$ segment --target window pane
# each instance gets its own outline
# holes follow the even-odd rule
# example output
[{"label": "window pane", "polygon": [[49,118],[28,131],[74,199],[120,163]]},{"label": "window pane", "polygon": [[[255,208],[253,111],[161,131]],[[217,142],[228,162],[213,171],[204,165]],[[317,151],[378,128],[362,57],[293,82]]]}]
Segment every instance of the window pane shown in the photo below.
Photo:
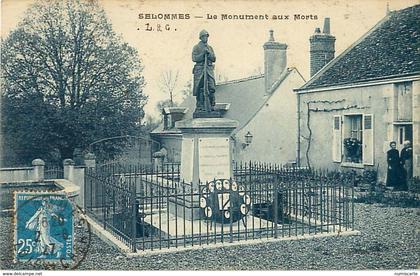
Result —
[{"label": "window pane", "polygon": [[345,153],[344,155],[347,162],[360,163],[362,162],[362,140],[363,134],[362,125],[362,121],[363,115],[347,115],[345,121],[344,119],[345,125],[345,129],[348,129],[347,135],[344,138],[344,145]]},{"label": "window pane", "polygon": [[365,116],[364,119],[364,123],[365,129],[371,129],[372,127],[372,116]]},{"label": "window pane", "polygon": [[334,117],[334,128],[335,130],[339,130],[340,128],[340,117]]}]

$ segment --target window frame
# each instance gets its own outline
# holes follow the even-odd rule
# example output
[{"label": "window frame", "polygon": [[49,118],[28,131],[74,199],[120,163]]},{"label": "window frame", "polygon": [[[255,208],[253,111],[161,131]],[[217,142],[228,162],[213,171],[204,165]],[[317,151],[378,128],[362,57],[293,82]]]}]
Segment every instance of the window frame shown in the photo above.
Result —
[{"label": "window frame", "polygon": [[[342,115],[343,119],[342,126],[342,142],[341,140],[342,148],[342,160],[341,165],[344,167],[364,167],[363,160],[364,147],[363,134],[364,131],[363,126],[364,114],[362,113],[347,113]],[[352,134],[353,132],[352,127],[353,129],[353,121],[349,124],[348,123],[346,124],[347,119],[350,117],[355,117],[358,116],[360,117],[360,128],[357,132],[361,139],[355,137],[360,140],[361,144],[361,151],[360,162],[347,161],[346,151],[344,145],[344,140],[347,138],[353,138]],[[347,128],[350,126],[350,130],[347,132]],[[345,136],[349,134],[346,133],[350,134],[350,136]]]}]

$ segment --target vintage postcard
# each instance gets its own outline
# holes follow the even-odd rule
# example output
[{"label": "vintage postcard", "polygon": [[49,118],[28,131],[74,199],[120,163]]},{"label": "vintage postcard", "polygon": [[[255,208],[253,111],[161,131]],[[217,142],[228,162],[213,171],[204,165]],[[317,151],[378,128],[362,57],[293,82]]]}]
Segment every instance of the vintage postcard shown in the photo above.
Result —
[{"label": "vintage postcard", "polygon": [[28,270],[35,275],[73,271],[130,272],[142,270],[200,270],[205,271],[268,270],[289,273],[314,271],[331,272],[355,270],[374,273],[389,272],[395,275],[417,275],[419,266],[420,162],[420,5],[418,0],[326,0],[320,1],[298,0],[175,1],[129,0],[2,0],[1,5],[1,49],[0,230],[0,266],[4,275],[21,275]]}]

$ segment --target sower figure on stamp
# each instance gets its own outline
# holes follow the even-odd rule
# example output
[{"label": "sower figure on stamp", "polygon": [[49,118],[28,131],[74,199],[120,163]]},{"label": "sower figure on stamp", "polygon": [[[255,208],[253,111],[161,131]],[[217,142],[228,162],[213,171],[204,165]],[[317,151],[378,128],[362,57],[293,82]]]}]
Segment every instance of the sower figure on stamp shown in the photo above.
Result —
[{"label": "sower figure on stamp", "polygon": [[199,35],[200,41],[197,45],[194,46],[192,53],[192,60],[196,63],[193,69],[194,79],[193,96],[196,96],[196,108],[195,113],[208,113],[214,111],[215,101],[215,86],[214,67],[213,63],[217,60],[216,59],[214,52],[211,46],[207,44],[209,34],[206,30],[202,30]]},{"label": "sower figure on stamp", "polygon": [[52,218],[59,220],[59,216],[55,212],[58,208],[56,206],[49,204],[46,200],[42,200],[42,204],[32,217],[28,220],[26,224],[26,228],[32,230],[36,230],[38,234],[35,240],[38,241],[37,246],[35,250],[41,254],[40,258],[45,258],[47,255],[52,254],[59,258],[62,252],[60,252],[64,245],[51,235],[51,230]]}]

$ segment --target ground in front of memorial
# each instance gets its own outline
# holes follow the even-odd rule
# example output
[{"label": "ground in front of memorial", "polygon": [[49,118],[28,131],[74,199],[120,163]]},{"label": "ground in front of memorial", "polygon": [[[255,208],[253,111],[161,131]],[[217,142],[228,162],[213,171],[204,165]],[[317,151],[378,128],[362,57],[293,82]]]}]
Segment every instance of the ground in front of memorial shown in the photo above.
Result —
[{"label": "ground in front of memorial", "polygon": [[[87,258],[80,265],[79,269],[89,270],[332,270],[385,269],[389,270],[402,269],[418,269],[420,260],[420,222],[420,209],[412,208],[384,207],[378,204],[369,205],[358,202],[355,206],[355,229],[362,231],[360,236],[333,237],[305,240],[285,241],[247,245],[238,245],[222,248],[202,249],[129,258],[114,249],[95,236],[93,238],[91,249],[88,253]],[[0,265],[1,269],[34,269],[26,264],[12,264],[12,253],[0,250],[1,261]],[[10,236],[3,233],[11,233],[9,217],[0,217],[0,236],[1,248],[9,248]]]}]

